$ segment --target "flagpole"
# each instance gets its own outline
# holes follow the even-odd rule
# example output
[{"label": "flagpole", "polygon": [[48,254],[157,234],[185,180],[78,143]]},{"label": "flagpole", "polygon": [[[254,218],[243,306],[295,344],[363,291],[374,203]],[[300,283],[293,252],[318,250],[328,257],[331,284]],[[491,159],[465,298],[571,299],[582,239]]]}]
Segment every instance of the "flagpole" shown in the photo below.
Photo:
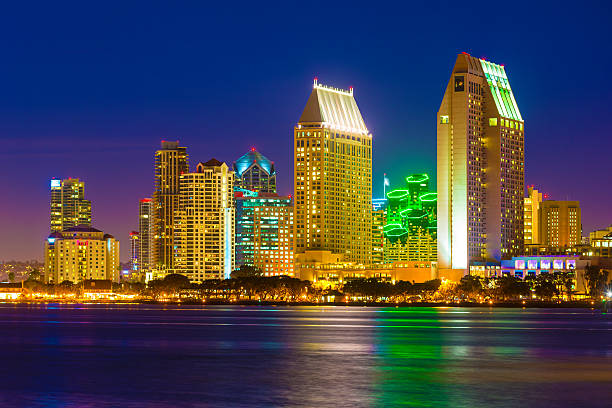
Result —
[{"label": "flagpole", "polygon": [[384,173],[383,176],[383,198],[386,199],[386,173]]}]

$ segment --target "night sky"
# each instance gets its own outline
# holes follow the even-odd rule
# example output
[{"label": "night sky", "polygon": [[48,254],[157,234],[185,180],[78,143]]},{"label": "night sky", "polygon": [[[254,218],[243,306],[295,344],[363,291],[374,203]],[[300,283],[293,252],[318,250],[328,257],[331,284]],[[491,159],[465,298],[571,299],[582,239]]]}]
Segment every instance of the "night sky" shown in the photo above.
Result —
[{"label": "night sky", "polygon": [[436,113],[457,54],[463,51],[504,65],[526,125],[526,184],[534,184],[555,199],[581,200],[584,234],[612,223],[610,170],[612,98],[610,76],[612,58],[610,8],[606,3],[582,1],[567,9],[562,2],[457,2],[457,6],[436,1],[344,3],[282,2],[273,4],[224,2],[222,7],[203,2],[171,7],[149,2],[45,3],[12,2],[0,12],[1,61],[0,66],[0,260],[43,259],[43,240],[49,233],[49,180],[53,177],[79,177],[86,182],[86,197],[92,201],[93,225],[121,239],[122,260],[128,260],[128,231],[137,229],[138,199],[150,196],[153,188],[153,157],[161,139],[178,140],[188,148],[191,166],[214,157],[229,164],[253,146],[276,163],[280,194],[292,193],[292,133],[317,76],[320,83],[342,88],[354,87],[355,97],[374,140],[374,196],[382,195],[382,172],[389,173],[392,186],[398,186],[409,172],[435,172]]}]

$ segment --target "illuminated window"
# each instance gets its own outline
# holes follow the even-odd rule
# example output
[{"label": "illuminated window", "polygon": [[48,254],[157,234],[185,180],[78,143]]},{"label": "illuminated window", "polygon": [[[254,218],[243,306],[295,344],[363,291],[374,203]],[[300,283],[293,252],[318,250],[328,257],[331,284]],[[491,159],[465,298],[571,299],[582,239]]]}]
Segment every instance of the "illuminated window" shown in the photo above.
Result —
[{"label": "illuminated window", "polygon": [[449,122],[449,116],[445,115],[441,115],[443,116],[440,116],[440,123],[443,124],[448,124]]},{"label": "illuminated window", "polygon": [[497,118],[489,118],[489,126],[497,126]]}]

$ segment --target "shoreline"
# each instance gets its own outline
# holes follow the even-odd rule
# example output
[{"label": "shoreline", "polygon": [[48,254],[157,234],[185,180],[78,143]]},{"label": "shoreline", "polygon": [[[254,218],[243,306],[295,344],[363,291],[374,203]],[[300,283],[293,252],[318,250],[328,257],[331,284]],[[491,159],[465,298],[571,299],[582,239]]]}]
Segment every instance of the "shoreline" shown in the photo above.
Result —
[{"label": "shoreline", "polygon": [[579,308],[604,310],[604,302],[581,301],[561,302],[524,301],[484,302],[480,303],[474,302],[406,302],[402,303],[374,302],[297,302],[275,301],[232,301],[218,300],[200,301],[191,299],[166,301],[146,300],[95,300],[81,299],[69,300],[65,299],[55,300],[32,299],[30,300],[1,300],[0,304],[27,305],[61,304],[72,305],[143,305],[202,306],[316,306],[327,307],[331,306],[354,307],[376,307],[380,308],[419,307],[457,308],[461,307],[470,308],[484,307],[489,308],[531,308],[535,309],[542,308],[573,309]]}]

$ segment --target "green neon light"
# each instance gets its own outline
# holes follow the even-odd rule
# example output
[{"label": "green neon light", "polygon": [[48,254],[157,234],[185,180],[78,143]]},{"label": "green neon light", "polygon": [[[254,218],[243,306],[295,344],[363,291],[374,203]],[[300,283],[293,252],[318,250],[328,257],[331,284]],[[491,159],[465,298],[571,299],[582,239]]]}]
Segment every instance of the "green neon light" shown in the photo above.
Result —
[{"label": "green neon light", "polygon": [[411,208],[407,208],[400,211],[399,214],[402,217],[407,217],[409,213],[415,210],[416,209]]},{"label": "green neon light", "polygon": [[414,174],[407,177],[406,180],[409,183],[420,183],[425,182],[429,180],[429,178],[428,174]]},{"label": "green neon light", "polygon": [[419,197],[420,201],[425,202],[432,202],[437,201],[437,193],[435,192],[429,192],[431,193],[426,193],[422,195]]},{"label": "green neon light", "polygon": [[400,199],[408,196],[410,191],[401,189],[396,189],[387,193],[387,198],[390,199]]},{"label": "green neon light", "polygon": [[427,212],[421,211],[419,211],[419,215],[407,215],[406,217],[407,219],[411,219],[415,220],[416,219],[420,219],[425,217],[428,215]]}]

